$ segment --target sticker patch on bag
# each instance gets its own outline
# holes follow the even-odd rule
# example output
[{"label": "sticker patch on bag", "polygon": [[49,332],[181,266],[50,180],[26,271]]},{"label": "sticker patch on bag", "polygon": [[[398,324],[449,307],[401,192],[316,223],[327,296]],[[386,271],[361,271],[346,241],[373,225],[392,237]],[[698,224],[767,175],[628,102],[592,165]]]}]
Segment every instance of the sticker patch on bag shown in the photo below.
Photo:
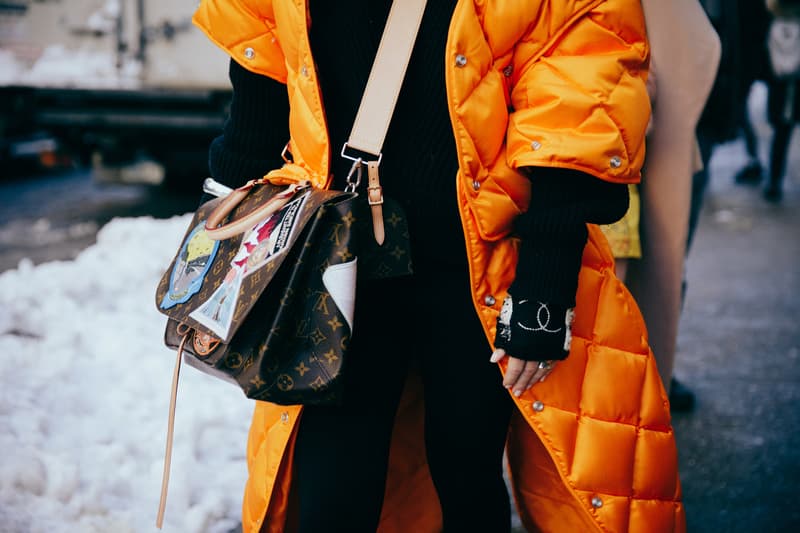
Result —
[{"label": "sticker patch on bag", "polygon": [[238,298],[239,291],[243,275],[241,270],[231,268],[228,272],[222,284],[216,289],[211,298],[190,314],[190,316],[208,328],[220,337],[225,337],[230,328]]},{"label": "sticker patch on bag", "polygon": [[168,309],[178,304],[184,303],[201,290],[203,282],[213,262],[219,248],[219,242],[211,239],[205,231],[205,221],[201,221],[191,232],[184,241],[171,273],[167,292],[163,298],[160,307],[164,309]]},{"label": "sticker patch on bag", "polygon": [[295,229],[299,214],[307,197],[306,195],[289,203],[279,211],[255,226],[245,237],[232,265],[242,268],[244,275],[249,275],[261,268],[287,249]]},{"label": "sticker patch on bag", "polygon": [[[257,224],[246,233],[230,265],[223,281],[207,301],[195,310],[189,316],[222,338],[226,338],[229,332],[238,307],[240,305],[239,296],[243,279],[263,268],[287,250],[297,226],[307,195],[303,196],[289,203],[280,210]],[[248,302],[240,302],[244,306]]]}]

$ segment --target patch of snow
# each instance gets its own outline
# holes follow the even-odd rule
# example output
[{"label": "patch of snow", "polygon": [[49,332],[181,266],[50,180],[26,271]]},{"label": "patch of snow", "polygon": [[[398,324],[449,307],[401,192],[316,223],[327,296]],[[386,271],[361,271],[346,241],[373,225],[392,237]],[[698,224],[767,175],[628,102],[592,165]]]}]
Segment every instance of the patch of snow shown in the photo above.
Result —
[{"label": "patch of snow", "polygon": [[[0,274],[0,450],[0,523],[5,533],[141,532],[154,530],[160,488],[171,377],[176,354],[162,345],[165,318],[155,309],[155,286],[172,258],[190,220],[189,214],[164,221],[150,218],[115,219],[99,231],[96,244],[82,252],[74,261],[46,263],[38,266],[22,261],[17,269]],[[182,373],[177,406],[175,440],[164,532],[227,533],[239,523],[242,492],[246,476],[246,436],[253,405],[238,388],[186,367]]]}]

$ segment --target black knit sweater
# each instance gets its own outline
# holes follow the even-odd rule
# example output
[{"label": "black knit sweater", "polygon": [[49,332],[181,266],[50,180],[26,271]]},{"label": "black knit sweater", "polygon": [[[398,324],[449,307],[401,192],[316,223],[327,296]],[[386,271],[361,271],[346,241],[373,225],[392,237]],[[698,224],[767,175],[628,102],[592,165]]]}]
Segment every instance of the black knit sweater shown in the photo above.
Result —
[{"label": "black knit sweater", "polygon": [[[444,62],[448,27],[455,0],[428,3],[384,146],[380,175],[385,195],[396,198],[406,210],[409,221],[415,270],[419,272],[464,269],[466,262],[465,246],[456,201],[456,177],[458,162],[446,98]],[[517,230],[523,240],[514,291],[534,299],[567,307],[574,305],[580,259],[586,240],[586,223],[609,223],[620,218],[628,207],[627,186],[612,184],[572,170],[545,168],[525,168],[532,182],[531,208],[517,220]],[[352,0],[336,2],[310,1],[310,38],[325,107],[332,152],[333,187],[341,187],[351,163],[337,155],[349,135],[392,2],[388,0]],[[281,165],[280,153],[288,139],[288,99],[285,85],[252,73],[231,60],[230,77],[234,91],[230,113],[222,135],[213,142],[210,151],[210,170],[213,177],[234,187]]]}]

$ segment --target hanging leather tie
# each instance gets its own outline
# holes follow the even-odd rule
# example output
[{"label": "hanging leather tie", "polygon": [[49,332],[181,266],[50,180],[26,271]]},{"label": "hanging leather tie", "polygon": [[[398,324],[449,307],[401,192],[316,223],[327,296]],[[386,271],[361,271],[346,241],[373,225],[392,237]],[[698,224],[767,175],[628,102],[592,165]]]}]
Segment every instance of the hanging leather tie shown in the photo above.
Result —
[{"label": "hanging leather tie", "polygon": [[379,165],[377,161],[371,161],[367,163],[368,169],[368,185],[367,190],[368,202],[372,215],[374,237],[378,244],[382,245],[385,239],[385,231],[382,211],[383,197],[382,189],[379,178]]}]

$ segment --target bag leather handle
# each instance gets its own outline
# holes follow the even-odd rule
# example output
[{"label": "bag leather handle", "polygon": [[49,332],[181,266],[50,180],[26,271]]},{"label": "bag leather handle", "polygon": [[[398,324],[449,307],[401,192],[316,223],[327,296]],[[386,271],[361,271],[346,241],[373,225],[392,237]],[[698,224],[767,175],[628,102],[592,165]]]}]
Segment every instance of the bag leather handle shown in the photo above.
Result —
[{"label": "bag leather handle", "polygon": [[230,238],[245,232],[281,209],[300,191],[310,187],[310,182],[306,181],[288,185],[285,190],[271,197],[263,204],[249,213],[220,226],[221,222],[241,203],[255,185],[264,184],[264,180],[252,180],[243,186],[236,189],[224,198],[214,209],[206,221],[205,228],[207,235],[214,240],[222,240]]}]

